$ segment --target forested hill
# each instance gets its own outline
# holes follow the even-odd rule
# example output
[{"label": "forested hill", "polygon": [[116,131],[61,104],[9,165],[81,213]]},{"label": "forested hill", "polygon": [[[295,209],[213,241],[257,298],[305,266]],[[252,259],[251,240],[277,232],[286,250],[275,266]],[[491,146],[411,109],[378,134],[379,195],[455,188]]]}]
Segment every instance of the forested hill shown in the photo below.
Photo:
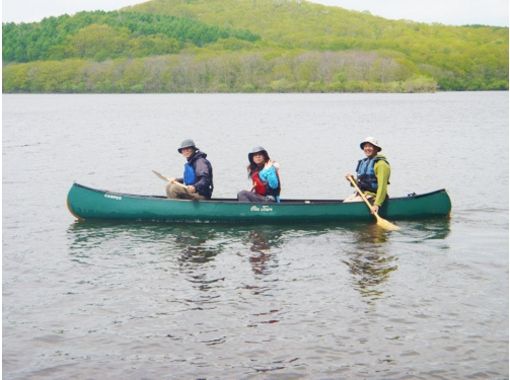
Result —
[{"label": "forested hill", "polygon": [[235,38],[248,41],[256,41],[259,37],[247,31],[235,30],[208,25],[195,20],[157,14],[95,11],[97,12],[81,12],[72,17],[66,15],[56,18],[47,18],[39,23],[18,25],[11,23],[3,25],[3,60],[7,62],[25,62],[39,60],[59,60],[73,57],[93,59],[99,61],[109,58],[124,57],[136,57],[176,53],[187,43],[200,47],[220,39]]},{"label": "forested hill", "polygon": [[71,16],[49,17],[38,23],[3,24],[3,92],[294,92],[371,91],[406,92],[445,90],[479,90],[508,89],[508,28],[475,25],[461,27],[388,20],[365,13],[294,0],[154,0],[113,12],[81,12]]}]

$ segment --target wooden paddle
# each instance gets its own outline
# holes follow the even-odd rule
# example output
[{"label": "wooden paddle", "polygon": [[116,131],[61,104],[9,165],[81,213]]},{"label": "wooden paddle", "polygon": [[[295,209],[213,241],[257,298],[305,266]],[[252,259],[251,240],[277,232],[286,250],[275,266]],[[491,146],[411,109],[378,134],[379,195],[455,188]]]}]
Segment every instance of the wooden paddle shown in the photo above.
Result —
[{"label": "wooden paddle", "polygon": [[[377,222],[376,224],[380,227],[382,228],[390,231],[399,230],[400,228],[392,223],[386,220],[379,216],[377,212],[376,212],[371,213],[375,216]],[[366,197],[356,183],[353,177],[351,176],[348,177],[350,181],[362,198],[368,207],[371,212],[372,210],[372,206],[369,202]]]},{"label": "wooden paddle", "polygon": [[173,183],[179,185],[183,187],[187,187],[187,186],[177,181],[176,180],[163,175],[160,173],[154,170],[152,170],[153,173],[160,178],[165,181]]}]

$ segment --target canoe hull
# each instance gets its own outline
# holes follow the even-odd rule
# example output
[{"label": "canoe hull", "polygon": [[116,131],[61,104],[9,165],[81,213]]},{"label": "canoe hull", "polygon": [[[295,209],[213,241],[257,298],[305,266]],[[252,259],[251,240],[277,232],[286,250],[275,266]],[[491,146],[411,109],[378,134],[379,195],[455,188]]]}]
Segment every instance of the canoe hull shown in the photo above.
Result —
[{"label": "canoe hull", "polygon": [[[164,197],[127,194],[94,189],[75,183],[68,193],[67,204],[71,213],[80,220],[112,220],[135,221],[180,222],[217,222],[232,223],[245,222],[265,224],[274,223],[316,223],[339,222],[373,221],[374,217],[370,214],[366,205],[362,202],[344,203],[339,200],[290,200],[280,203],[258,204],[238,202],[232,199],[221,199],[206,201],[172,200]],[[451,209],[450,199],[445,190],[439,190],[434,192],[416,196],[390,199],[380,210],[380,215],[391,220],[416,219],[448,216]]]}]

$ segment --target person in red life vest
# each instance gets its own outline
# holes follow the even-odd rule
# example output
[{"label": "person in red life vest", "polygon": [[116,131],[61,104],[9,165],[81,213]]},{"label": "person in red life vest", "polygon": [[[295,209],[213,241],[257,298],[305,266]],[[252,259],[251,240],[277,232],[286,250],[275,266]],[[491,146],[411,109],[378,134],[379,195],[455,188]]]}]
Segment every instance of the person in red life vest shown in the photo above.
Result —
[{"label": "person in red life vest", "polygon": [[246,190],[240,191],[237,195],[238,201],[243,202],[263,203],[264,202],[279,202],[280,197],[281,185],[279,169],[279,164],[271,160],[266,150],[262,146],[258,146],[253,148],[248,155],[249,164],[247,168],[248,170],[248,176],[253,185],[250,191]]}]

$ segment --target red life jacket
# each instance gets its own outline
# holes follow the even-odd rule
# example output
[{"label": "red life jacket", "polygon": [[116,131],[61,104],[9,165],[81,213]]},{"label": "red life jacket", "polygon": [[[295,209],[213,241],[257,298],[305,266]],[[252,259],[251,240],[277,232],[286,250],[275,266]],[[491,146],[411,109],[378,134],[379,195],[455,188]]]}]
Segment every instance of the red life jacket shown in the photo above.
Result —
[{"label": "red life jacket", "polygon": [[259,175],[259,171],[255,171],[251,176],[253,183],[253,188],[256,193],[260,195],[265,196],[267,193],[267,188],[265,183],[260,179]]}]

